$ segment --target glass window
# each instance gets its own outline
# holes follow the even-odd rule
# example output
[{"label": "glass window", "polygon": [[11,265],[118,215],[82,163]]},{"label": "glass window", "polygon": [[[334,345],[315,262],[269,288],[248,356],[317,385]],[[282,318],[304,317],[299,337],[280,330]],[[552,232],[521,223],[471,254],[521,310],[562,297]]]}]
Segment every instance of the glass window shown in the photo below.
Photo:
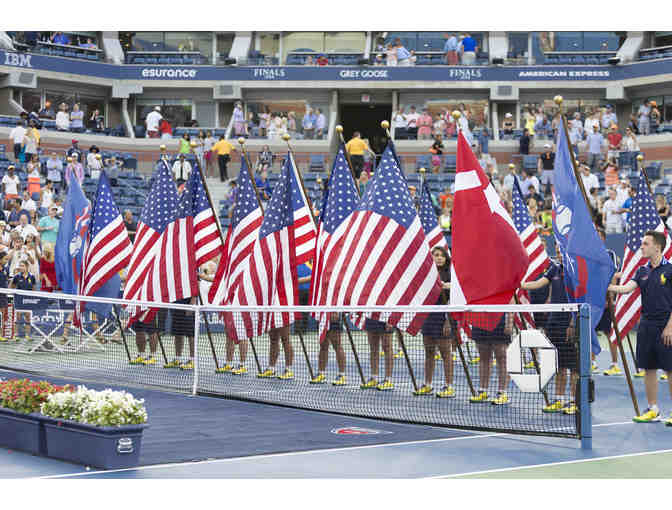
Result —
[{"label": "glass window", "polygon": [[229,54],[234,41],[235,34],[231,33],[226,33],[224,34],[217,34],[216,41],[216,50],[220,57],[221,58],[226,58]]},{"label": "glass window", "polygon": [[669,46],[672,45],[672,32],[654,32],[653,45],[655,47]]},{"label": "glass window", "polygon": [[134,36],[132,36],[132,49],[135,51],[160,51],[164,50],[163,36],[163,32],[136,32]]},{"label": "glass window", "polygon": [[534,34],[538,39],[541,52],[561,51],[565,52],[588,51],[617,51],[626,36],[626,32],[586,32],[575,31],[571,32],[538,32]]},{"label": "glass window", "polygon": [[[322,137],[326,137],[326,130],[329,124],[329,112],[327,103],[311,103],[301,100],[268,100],[264,101],[250,102],[246,104],[247,115],[252,115],[252,122],[256,129],[253,130],[253,137],[279,138],[284,132],[288,132],[294,137],[301,139],[305,134],[303,130],[303,118],[309,110],[315,115],[321,113],[325,115],[325,130]],[[264,114],[271,117],[266,123],[266,129],[264,133],[262,124]]]},{"label": "glass window", "polygon": [[21,104],[25,111],[31,112],[32,111],[39,112],[41,108],[41,90],[23,90],[22,95],[22,100]]},{"label": "glass window", "polygon": [[212,56],[212,32],[165,32],[164,41],[166,51],[178,51],[199,52],[208,59]]},{"label": "glass window", "polygon": [[283,43],[284,51],[287,53],[299,50],[311,50],[317,52],[324,52],[324,32],[289,32],[283,35]]},{"label": "glass window", "polygon": [[527,56],[528,48],[528,32],[509,32],[508,35],[508,54],[509,58],[523,58]]},{"label": "glass window", "polygon": [[266,33],[262,34],[259,34],[259,50],[261,54],[274,57],[278,55],[279,49],[279,34]]},{"label": "glass window", "polygon": [[326,52],[359,52],[363,53],[365,48],[366,36],[365,32],[326,32],[324,46]]},{"label": "glass window", "polygon": [[157,105],[161,106],[161,115],[174,127],[179,127],[190,126],[192,121],[192,100],[188,99],[136,99],[136,125],[143,125],[146,117]]},{"label": "glass window", "polygon": [[56,113],[60,108],[61,104],[65,104],[67,106],[66,111],[69,112],[72,106],[76,101],[75,94],[71,92],[56,91],[48,90],[46,92],[46,101],[50,101],[52,108]]}]

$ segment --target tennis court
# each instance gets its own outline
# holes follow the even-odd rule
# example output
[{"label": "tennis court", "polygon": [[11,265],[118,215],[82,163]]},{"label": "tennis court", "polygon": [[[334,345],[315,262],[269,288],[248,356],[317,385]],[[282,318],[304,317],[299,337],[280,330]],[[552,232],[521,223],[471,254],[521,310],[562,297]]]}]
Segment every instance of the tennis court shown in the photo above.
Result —
[{"label": "tennis court", "polygon": [[[633,411],[624,378],[596,375],[596,402],[592,405],[593,425],[593,450],[581,450],[579,440],[469,431],[364,418],[251,402],[121,386],[146,399],[151,425],[144,436],[140,468],[114,471],[88,471],[82,466],[0,449],[0,477],[169,478],[417,478],[450,477],[529,478],[574,478],[663,477],[672,476],[672,455],[669,448],[672,429],[661,424],[636,424],[631,421]],[[672,408],[665,382],[660,381],[660,407],[666,414]],[[640,406],[645,407],[643,381],[634,379]],[[602,368],[608,366],[608,354],[603,352],[597,360]],[[2,370],[0,377],[6,378],[22,374]],[[54,382],[65,382],[60,378],[45,377]],[[103,384],[88,384],[95,388],[109,387]],[[482,412],[492,412],[488,406]]]}]

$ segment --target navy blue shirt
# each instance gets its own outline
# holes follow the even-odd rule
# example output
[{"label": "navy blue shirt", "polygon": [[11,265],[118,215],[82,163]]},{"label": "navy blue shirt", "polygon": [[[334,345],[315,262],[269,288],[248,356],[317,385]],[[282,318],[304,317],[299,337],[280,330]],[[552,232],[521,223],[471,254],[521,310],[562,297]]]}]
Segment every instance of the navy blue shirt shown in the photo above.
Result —
[{"label": "navy blue shirt", "polygon": [[0,288],[8,288],[10,279],[9,264],[0,267]]},{"label": "navy blue shirt", "polygon": [[672,265],[667,259],[663,258],[660,265],[653,269],[650,262],[638,269],[633,279],[639,287],[641,292],[642,308],[642,320],[660,323],[666,323],[672,310]]},{"label": "navy blue shirt", "polygon": [[35,277],[32,274],[28,273],[25,276],[21,273],[15,275],[12,282],[17,289],[22,290],[33,290],[36,283]]},{"label": "navy blue shirt", "polygon": [[543,275],[546,278],[550,281],[550,303],[555,304],[563,304],[569,302],[564,281],[564,269],[562,265],[552,261]]}]

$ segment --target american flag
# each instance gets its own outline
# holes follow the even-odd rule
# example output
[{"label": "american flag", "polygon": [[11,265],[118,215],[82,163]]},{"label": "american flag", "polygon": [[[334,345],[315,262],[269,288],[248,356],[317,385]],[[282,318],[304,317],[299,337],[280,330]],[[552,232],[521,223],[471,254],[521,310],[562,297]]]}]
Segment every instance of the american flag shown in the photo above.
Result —
[{"label": "american flag", "polygon": [[[641,175],[637,193],[632,201],[632,211],[630,215],[629,226],[626,236],[626,243],[621,270],[620,284],[623,285],[634,277],[636,270],[648,261],[642,257],[641,248],[642,237],[649,230],[654,230],[666,233],[667,241],[663,256],[669,259],[672,255],[672,243],[663,223],[657,211],[654,200],[644,179]],[[615,318],[621,337],[626,336],[639,321],[641,312],[641,294],[638,286],[632,293],[619,295],[615,304]],[[613,327],[610,338],[611,342],[616,342],[616,336]]]},{"label": "american flag", "polygon": [[[251,305],[261,307],[271,305],[294,306],[298,301],[297,255],[295,237],[295,225],[292,190],[292,170],[289,158],[283,168],[270,200],[251,253],[233,290],[231,305]],[[244,321],[235,321],[235,329],[230,332],[235,340],[261,335],[270,329],[288,325],[296,319],[296,313],[277,313],[257,312],[243,315]]]},{"label": "american flag", "polygon": [[[379,166],[358,205],[345,222],[344,234],[337,240],[333,238],[334,247],[322,273],[322,305],[406,305],[435,304],[440,293],[438,272],[431,256],[421,223],[402,174],[389,144],[381,159]],[[372,318],[386,322],[393,326],[397,326],[403,314],[397,312],[371,313]],[[427,314],[416,314],[405,328],[412,335],[417,334]]]},{"label": "american flag", "polygon": [[[193,217],[189,216],[190,211],[179,200],[175,184],[165,161],[161,161],[155,174],[153,185],[138,223],[123,299],[148,301],[173,302],[196,295],[198,291],[194,245]],[[155,310],[147,312],[145,308],[131,312],[131,322],[139,318],[143,321],[152,320]]]},{"label": "american flag", "polygon": [[426,182],[424,182],[421,190],[420,205],[418,212],[425,235],[429,244],[430,250],[439,245],[449,252],[448,243],[439,225],[437,217],[431,199],[429,188]]},{"label": "american flag", "polygon": [[291,151],[286,160],[286,165],[289,165],[291,173],[291,193],[294,218],[294,222],[296,249],[297,264],[302,264],[310,260],[313,256],[317,235],[317,231],[308,199],[301,184],[301,179]]},{"label": "american flag", "polygon": [[[516,178],[512,191],[513,213],[513,222],[523,245],[529,257],[529,265],[523,279],[524,282],[533,281],[539,278],[550,264],[550,259],[530,215],[519,186],[519,182]],[[530,300],[527,291],[519,289],[515,292],[518,299],[521,304],[529,304]],[[532,315],[528,312],[522,314],[524,318],[531,328],[535,327]],[[524,327],[516,313],[515,320],[519,328]]]},{"label": "american flag", "polygon": [[210,204],[197,163],[195,167],[191,173],[181,197],[181,202],[187,210],[189,215],[193,217],[193,224],[196,265],[199,266],[216,257],[222,252],[222,243],[217,224],[216,216]]},{"label": "american flag", "polygon": [[212,285],[209,292],[209,302],[216,305],[224,305],[230,303],[231,294],[229,290],[233,290],[245,267],[248,258],[252,251],[254,243],[258,236],[263,220],[263,212],[247,165],[246,158],[241,158],[241,167],[237,182],[237,192],[229,233],[228,249],[221,259]]},{"label": "american flag", "polygon": [[127,266],[131,256],[132,247],[127,230],[121,215],[115,203],[107,175],[103,170],[100,176],[96,195],[91,216],[91,226],[87,243],[84,251],[82,277],[80,285],[79,295],[93,295],[112,277]]},{"label": "american flag", "polygon": [[[343,143],[341,144],[335,158],[325,194],[319,222],[312,277],[310,302],[314,305],[320,304],[323,300],[323,274],[325,266],[329,263],[333,263],[334,250],[338,240],[345,235],[349,217],[355,209],[359,200],[359,195],[345,156]],[[319,313],[320,327],[320,341],[325,340],[328,322],[326,313]]]}]

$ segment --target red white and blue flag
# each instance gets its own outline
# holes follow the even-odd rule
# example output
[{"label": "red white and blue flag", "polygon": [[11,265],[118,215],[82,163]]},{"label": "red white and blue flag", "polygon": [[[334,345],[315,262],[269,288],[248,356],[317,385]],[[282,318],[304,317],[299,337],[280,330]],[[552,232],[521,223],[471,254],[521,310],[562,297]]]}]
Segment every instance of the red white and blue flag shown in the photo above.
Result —
[{"label": "red white and blue flag", "polygon": [[181,202],[193,219],[193,227],[196,265],[200,266],[206,262],[219,256],[222,252],[222,241],[220,237],[215,214],[210,204],[200,172],[196,166],[185,184],[181,198]]},{"label": "red white and blue flag", "polygon": [[450,253],[449,247],[447,241],[443,232],[439,225],[438,219],[433,205],[431,199],[429,188],[425,181],[422,186],[419,209],[418,213],[430,248],[430,250],[437,246],[441,247]]},{"label": "red white and blue flag", "polygon": [[299,173],[293,157],[292,153],[288,152],[287,160],[290,166],[291,182],[292,189],[291,191],[294,222],[297,264],[303,264],[313,258],[317,235],[317,228],[314,221],[309,201],[305,193]]},{"label": "red white and blue flag", "polygon": [[[430,253],[425,234],[403,175],[394,156],[392,148],[389,144],[384,152],[377,170],[357,206],[344,222],[344,227],[329,241],[334,245],[322,271],[321,296],[320,304],[327,305],[393,306],[406,305],[435,305],[440,293],[439,275]],[[403,314],[399,312],[376,312],[370,317],[398,327]],[[415,314],[403,328],[413,335],[418,333],[427,314]]]}]

